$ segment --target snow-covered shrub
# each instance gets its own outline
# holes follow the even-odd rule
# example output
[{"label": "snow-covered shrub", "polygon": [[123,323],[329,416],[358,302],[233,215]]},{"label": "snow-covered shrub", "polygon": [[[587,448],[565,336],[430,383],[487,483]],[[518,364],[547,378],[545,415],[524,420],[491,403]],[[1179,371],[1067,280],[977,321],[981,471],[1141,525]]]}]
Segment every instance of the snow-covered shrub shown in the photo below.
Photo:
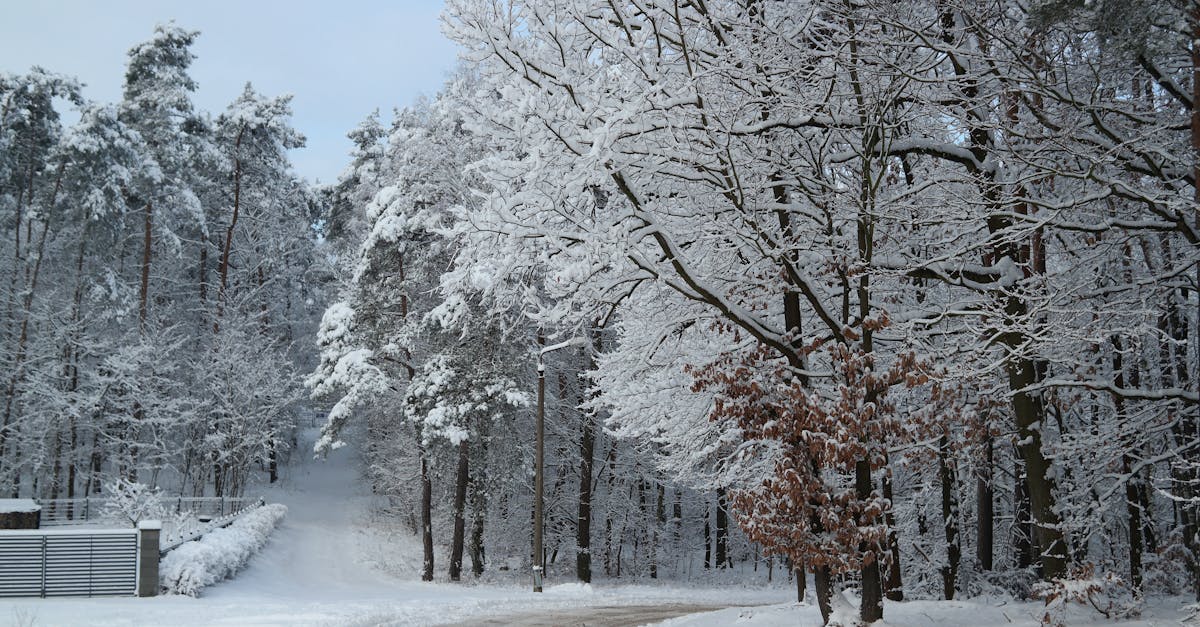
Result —
[{"label": "snow-covered shrub", "polygon": [[167,517],[169,509],[164,503],[161,489],[123,479],[104,484],[104,491],[109,497],[103,508],[102,519],[135,526],[141,520],[162,520]]},{"label": "snow-covered shrub", "polygon": [[197,596],[201,589],[233,575],[266,543],[270,533],[287,512],[286,506],[279,504],[269,504],[248,512],[240,517],[227,527],[214,530],[197,540],[185,543],[167,554],[160,562],[160,583],[167,592]]},{"label": "snow-covered shrub", "polygon": [[988,596],[998,597],[1009,596],[1019,599],[1031,599],[1033,587],[1040,581],[1032,568],[1021,569],[1013,568],[1009,569],[986,571],[978,570],[970,580],[966,582],[967,597]]},{"label": "snow-covered shrub", "polygon": [[1041,621],[1043,625],[1066,625],[1067,604],[1073,603],[1088,606],[1108,619],[1121,618],[1137,615],[1140,604],[1139,600],[1124,580],[1110,571],[1097,575],[1090,564],[1074,571],[1071,577],[1036,584],[1032,590],[1032,597],[1045,601],[1045,611]]}]

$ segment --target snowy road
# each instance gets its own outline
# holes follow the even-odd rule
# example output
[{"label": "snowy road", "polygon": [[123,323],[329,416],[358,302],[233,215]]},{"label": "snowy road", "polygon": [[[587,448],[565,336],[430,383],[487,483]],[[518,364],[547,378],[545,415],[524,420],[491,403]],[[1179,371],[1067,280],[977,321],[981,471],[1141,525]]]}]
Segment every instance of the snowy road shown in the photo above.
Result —
[{"label": "snowy road", "polygon": [[326,461],[311,460],[306,456],[291,468],[283,488],[268,493],[268,500],[289,506],[288,515],[267,546],[236,579],[217,585],[204,593],[210,599],[233,601],[250,597],[269,596],[301,601],[326,598],[338,600],[354,599],[395,598],[395,587],[405,584],[371,568],[365,568],[361,561],[363,548],[356,530],[370,498],[361,488],[350,451],[338,451]]},{"label": "snowy road", "polygon": [[[364,525],[371,496],[362,489],[352,452],[342,449],[325,461],[304,460],[285,469],[284,480],[266,493],[268,501],[285,503],[290,511],[263,550],[233,579],[204,590],[201,597],[165,596],[148,599],[0,599],[0,625],[169,625],[177,627],[196,625],[327,625],[548,624],[628,625],[659,621],[693,611],[713,610],[714,590],[642,586],[612,586],[548,585],[545,594],[533,595],[525,584],[497,585],[426,583],[384,572],[414,572],[420,551],[382,551],[380,534]],[[717,595],[730,605],[781,603],[787,600],[788,590],[722,589]],[[409,561],[383,569],[374,567],[388,559]]]},{"label": "snowy road", "polygon": [[527,612],[487,617],[480,617],[455,624],[455,627],[496,627],[517,625],[524,627],[635,627],[688,615],[725,609],[725,606],[670,604],[658,605],[614,606],[599,606],[561,610],[550,610],[543,612]]}]

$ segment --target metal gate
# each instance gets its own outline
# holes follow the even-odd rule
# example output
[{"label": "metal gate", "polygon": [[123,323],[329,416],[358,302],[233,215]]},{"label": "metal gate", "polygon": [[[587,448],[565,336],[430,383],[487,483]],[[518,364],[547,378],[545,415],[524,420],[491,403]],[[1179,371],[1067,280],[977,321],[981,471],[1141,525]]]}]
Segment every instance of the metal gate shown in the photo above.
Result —
[{"label": "metal gate", "polygon": [[134,596],[137,589],[138,536],[135,529],[77,531],[63,530],[26,530],[0,531],[0,597],[101,596]]}]

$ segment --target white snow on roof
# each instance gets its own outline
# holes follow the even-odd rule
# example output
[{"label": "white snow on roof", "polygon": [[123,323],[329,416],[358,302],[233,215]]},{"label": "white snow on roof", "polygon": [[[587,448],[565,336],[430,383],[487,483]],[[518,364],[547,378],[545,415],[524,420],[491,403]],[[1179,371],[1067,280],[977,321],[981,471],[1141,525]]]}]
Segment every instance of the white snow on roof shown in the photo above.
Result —
[{"label": "white snow on roof", "polygon": [[0,513],[23,513],[40,511],[41,506],[31,499],[0,499]]}]

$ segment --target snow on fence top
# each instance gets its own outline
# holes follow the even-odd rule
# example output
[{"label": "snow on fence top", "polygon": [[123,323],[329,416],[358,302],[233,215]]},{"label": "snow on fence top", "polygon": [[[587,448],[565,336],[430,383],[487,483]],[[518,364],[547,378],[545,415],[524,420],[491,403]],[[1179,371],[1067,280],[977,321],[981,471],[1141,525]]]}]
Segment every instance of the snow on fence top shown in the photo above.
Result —
[{"label": "snow on fence top", "polygon": [[260,498],[222,516],[207,522],[199,528],[188,530],[175,530],[181,535],[169,535],[163,539],[160,549],[160,555],[163,556],[185,543],[199,539],[212,531],[229,526],[244,514],[266,505],[265,499]]},{"label": "snow on fence top", "polygon": [[36,512],[41,510],[41,506],[31,499],[10,499],[0,499],[0,513],[27,513]]}]

